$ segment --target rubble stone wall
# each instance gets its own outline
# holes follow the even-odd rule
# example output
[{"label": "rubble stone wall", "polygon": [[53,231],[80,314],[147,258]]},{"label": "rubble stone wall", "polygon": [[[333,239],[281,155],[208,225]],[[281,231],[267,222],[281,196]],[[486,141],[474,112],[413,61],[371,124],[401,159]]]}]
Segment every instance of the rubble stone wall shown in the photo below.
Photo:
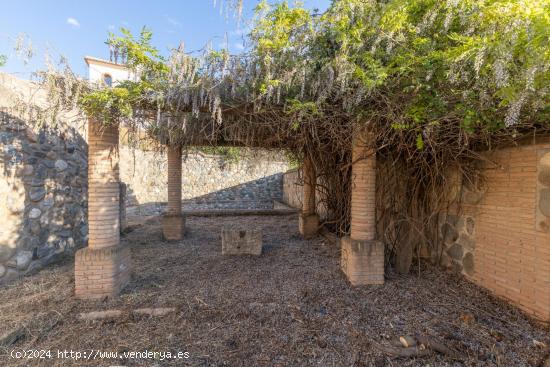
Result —
[{"label": "rubble stone wall", "polygon": [[18,276],[35,270],[49,263],[60,253],[85,245],[87,238],[87,144],[79,131],[73,128],[33,130],[23,121],[7,113],[0,113],[0,283],[10,281]]},{"label": "rubble stone wall", "polygon": [[[271,152],[257,151],[245,153],[235,161],[230,161],[221,156],[204,154],[197,152],[183,155],[182,162],[182,199],[192,208],[203,203],[217,203],[221,208],[225,202],[228,208],[245,207],[248,202],[270,202],[274,199],[281,199],[283,194],[282,186],[283,172],[288,170],[289,164],[283,155]],[[163,203],[167,201],[167,158],[166,153],[148,151],[134,150],[127,147],[120,147],[121,163],[121,181],[127,184],[127,201],[129,206],[141,205],[149,203]]]}]

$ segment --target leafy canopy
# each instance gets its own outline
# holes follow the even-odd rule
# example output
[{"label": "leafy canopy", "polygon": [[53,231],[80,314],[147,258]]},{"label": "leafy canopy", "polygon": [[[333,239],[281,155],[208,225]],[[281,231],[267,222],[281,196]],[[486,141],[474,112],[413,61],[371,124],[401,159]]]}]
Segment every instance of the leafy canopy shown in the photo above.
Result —
[{"label": "leafy canopy", "polygon": [[221,122],[221,105],[253,105],[256,112],[278,109],[299,119],[292,125],[298,129],[300,119],[317,118],[328,112],[339,111],[348,118],[395,131],[414,131],[417,135],[414,143],[421,151],[425,146],[425,140],[452,125],[473,136],[548,125],[550,118],[550,0],[335,0],[326,13],[319,15],[304,9],[300,2],[291,7],[286,1],[271,6],[264,0],[257,6],[254,25],[249,35],[250,51],[241,55],[230,55],[227,50],[213,51],[209,49],[199,58],[185,54],[183,48],[174,51],[169,59],[164,59],[150,43],[152,33],[144,28],[137,39],[125,28],[120,37],[110,34],[108,43],[126,51],[129,65],[139,77],[116,87],[94,90],[81,100],[86,113],[101,116],[106,123],[130,117],[141,107],[164,112],[187,108],[196,111],[202,107],[212,112],[212,119]]}]

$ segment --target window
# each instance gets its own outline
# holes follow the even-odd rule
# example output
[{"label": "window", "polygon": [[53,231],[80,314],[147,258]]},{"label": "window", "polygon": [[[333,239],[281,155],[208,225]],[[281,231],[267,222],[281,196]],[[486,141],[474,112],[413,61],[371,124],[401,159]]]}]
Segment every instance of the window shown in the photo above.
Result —
[{"label": "window", "polygon": [[103,76],[103,80],[106,86],[107,85],[109,87],[113,86],[112,85],[112,79],[111,75],[107,74],[104,74]]}]

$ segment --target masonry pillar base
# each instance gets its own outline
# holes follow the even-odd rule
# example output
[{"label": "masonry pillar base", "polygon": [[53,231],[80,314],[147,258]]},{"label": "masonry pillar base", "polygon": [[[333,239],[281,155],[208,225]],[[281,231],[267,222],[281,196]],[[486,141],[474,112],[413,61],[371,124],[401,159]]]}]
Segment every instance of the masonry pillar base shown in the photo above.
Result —
[{"label": "masonry pillar base", "polygon": [[78,299],[100,299],[106,297],[116,297],[120,292],[128,283],[130,279],[131,262],[130,251],[128,247],[119,245],[95,249],[88,247],[77,250],[75,258],[75,294]]},{"label": "masonry pillar base", "polygon": [[165,240],[170,241],[174,241],[181,240],[183,237],[185,226],[185,217],[181,215],[171,215],[167,214],[162,217],[162,226],[163,236]]},{"label": "masonry pillar base", "polygon": [[381,241],[373,240],[354,240],[349,237],[344,237],[341,241],[341,268],[348,280],[353,286],[370,285],[379,285],[384,284],[384,245]]},{"label": "masonry pillar base", "polygon": [[304,237],[302,238],[308,239],[316,237],[318,233],[319,221],[319,216],[316,214],[309,214],[301,213],[299,217],[299,228],[300,234]]}]

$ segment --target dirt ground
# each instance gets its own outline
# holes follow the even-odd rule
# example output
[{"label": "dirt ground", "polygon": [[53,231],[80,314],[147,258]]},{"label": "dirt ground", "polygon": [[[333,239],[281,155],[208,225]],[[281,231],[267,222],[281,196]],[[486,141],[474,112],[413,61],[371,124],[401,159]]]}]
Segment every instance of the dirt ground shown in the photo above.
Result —
[{"label": "dirt ground", "polygon": [[[13,366],[324,366],[542,366],[550,340],[549,329],[529,319],[519,311],[459,277],[422,265],[421,273],[398,277],[390,274],[384,286],[350,288],[339,268],[339,249],[320,238],[306,241],[298,237],[297,216],[188,217],[185,240],[175,243],[162,242],[158,219],[150,219],[123,237],[123,242],[132,247],[133,275],[131,283],[118,299],[93,302],[74,299],[73,259],[69,257],[41,272],[0,288],[0,335],[23,325],[24,334],[12,346],[0,348],[0,366]],[[221,255],[221,226],[252,226],[263,228],[264,252],[260,257],[225,257]],[[435,338],[457,353],[454,357],[435,352],[423,357],[396,358],[385,353],[400,336],[417,334]],[[120,357],[121,352],[189,352],[189,358],[163,360],[160,354],[154,359]],[[114,309],[124,311],[123,316],[101,321],[81,321],[77,316],[83,312]],[[175,307],[176,311],[161,317],[134,317],[129,311],[142,307]],[[31,350],[51,350],[51,358],[16,359],[10,357],[14,350],[21,352]],[[86,353],[87,361],[61,358],[56,350]],[[120,353],[113,359],[96,359],[95,351]]]}]

